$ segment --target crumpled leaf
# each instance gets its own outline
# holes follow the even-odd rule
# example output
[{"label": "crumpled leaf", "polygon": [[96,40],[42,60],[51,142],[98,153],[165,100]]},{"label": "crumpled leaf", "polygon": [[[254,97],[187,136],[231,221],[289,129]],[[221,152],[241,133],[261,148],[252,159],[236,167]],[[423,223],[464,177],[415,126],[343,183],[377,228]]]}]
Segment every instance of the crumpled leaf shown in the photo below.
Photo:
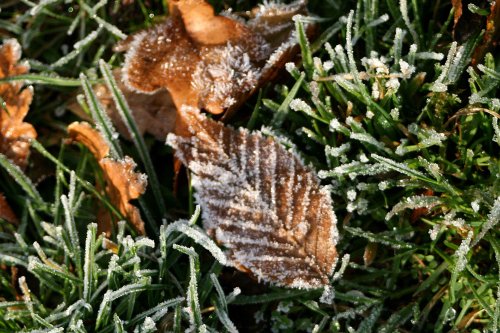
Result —
[{"label": "crumpled leaf", "polygon": [[[93,153],[101,168],[107,185],[106,190],[111,202],[132,225],[136,231],[143,235],[145,234],[144,223],[140,215],[139,209],[130,203],[130,200],[136,199],[146,191],[147,179],[145,175],[140,173],[134,172],[136,165],[132,158],[126,156],[122,159],[116,160],[107,156],[110,149],[106,142],[99,132],[91,127],[87,122],[74,122],[68,126],[68,133],[72,140],[82,143]],[[98,214],[99,218],[99,224],[101,231],[110,232],[111,228],[111,215],[101,213]]]},{"label": "crumpled leaf", "polygon": [[[0,153],[4,154],[16,164],[22,168],[26,167],[30,149],[30,145],[29,140],[36,138],[37,134],[34,128],[31,124],[23,122],[32,101],[33,93],[32,87],[22,89],[22,82],[11,82],[0,84],[0,96],[5,103],[0,107]],[[6,39],[0,49],[0,78],[3,78],[27,73],[29,69],[28,64],[18,64],[21,57],[21,47],[16,39]]]},{"label": "crumpled leaf", "polygon": [[151,93],[163,88],[167,89],[178,110],[184,105],[205,109],[214,115],[232,111],[240,105],[261,85],[271,79],[276,73],[276,69],[283,66],[295,52],[297,42],[291,17],[296,14],[305,13],[305,1],[298,1],[290,5],[272,3],[260,6],[252,11],[252,16],[246,23],[241,17],[233,18],[215,15],[212,7],[204,0],[178,0],[169,2],[171,15],[167,20],[149,29],[137,33],[123,43],[117,46],[116,50],[128,50],[123,70],[123,81],[133,90]]},{"label": "crumpled leaf", "polygon": [[170,133],[167,137],[167,143],[176,149],[176,155],[193,173],[192,184],[196,191],[196,198],[202,209],[204,227],[210,235],[227,248],[227,254],[231,264],[240,270],[250,272],[261,280],[284,286],[309,289],[328,285],[337,257],[335,246],[338,239],[335,215],[333,211],[329,190],[320,185],[317,175],[294,154],[269,137],[265,137],[259,132],[250,132],[245,129],[234,130],[201,114],[196,109],[183,107],[182,114],[189,126],[190,135],[181,136]]},{"label": "crumpled leaf", "polygon": [[2,219],[12,224],[17,225],[19,222],[17,217],[12,210],[7,201],[5,197],[1,192],[0,195],[0,219]]}]

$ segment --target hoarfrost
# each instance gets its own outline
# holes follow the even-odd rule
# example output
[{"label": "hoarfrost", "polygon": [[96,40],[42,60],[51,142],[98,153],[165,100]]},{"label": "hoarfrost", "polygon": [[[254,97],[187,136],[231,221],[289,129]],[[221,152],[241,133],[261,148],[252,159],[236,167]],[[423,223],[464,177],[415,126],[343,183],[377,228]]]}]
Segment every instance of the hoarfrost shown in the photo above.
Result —
[{"label": "hoarfrost", "polygon": [[347,191],[347,197],[349,201],[354,201],[356,198],[357,194],[355,190],[353,189],[351,189]]},{"label": "hoarfrost", "polygon": [[320,302],[326,304],[333,304],[334,298],[335,300],[335,290],[332,286],[328,285],[324,287],[324,289],[322,294],[320,298]]},{"label": "hoarfrost", "polygon": [[273,139],[264,137],[261,132],[250,132],[244,129],[232,130],[200,114],[195,110],[185,109],[185,116],[191,125],[192,137],[182,137],[169,134],[166,142],[176,149],[178,158],[193,171],[193,186],[197,189],[196,200],[201,206],[205,229],[226,247],[230,264],[250,270],[258,279],[284,286],[310,289],[328,284],[328,277],[332,272],[331,264],[337,255],[334,246],[339,238],[329,190],[321,186],[315,172],[303,163],[297,155],[285,149]]},{"label": "hoarfrost", "polygon": [[479,200],[473,200],[475,201],[471,202],[471,207],[473,210],[473,211],[477,213],[479,211],[480,207]]},{"label": "hoarfrost", "polygon": [[495,227],[500,221],[500,196],[496,198],[496,199],[485,223],[483,223],[482,228],[479,234],[475,238],[473,243],[472,246],[474,246],[485,236],[487,232]]},{"label": "hoarfrost", "polygon": [[470,230],[466,238],[461,243],[459,247],[455,253],[456,259],[455,267],[454,270],[454,274],[457,274],[464,270],[467,263],[467,259],[466,256],[470,249],[470,245],[473,234],[474,233]]},{"label": "hoarfrost", "polygon": [[391,117],[395,120],[398,120],[399,118],[399,110],[398,108],[394,108],[392,109],[391,109],[390,113]]},{"label": "hoarfrost", "polygon": [[408,197],[396,204],[386,216],[385,219],[388,221],[395,215],[401,212],[406,209],[426,208],[426,209],[430,210],[437,205],[441,203],[440,197],[430,196],[419,195],[415,196]]}]

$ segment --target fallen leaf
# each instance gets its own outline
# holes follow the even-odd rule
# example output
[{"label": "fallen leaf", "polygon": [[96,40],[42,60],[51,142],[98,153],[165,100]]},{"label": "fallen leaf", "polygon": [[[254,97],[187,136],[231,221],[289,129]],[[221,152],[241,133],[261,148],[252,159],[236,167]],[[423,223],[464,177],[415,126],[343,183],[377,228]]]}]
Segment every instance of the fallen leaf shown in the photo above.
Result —
[{"label": "fallen leaf", "polygon": [[0,195],[0,219],[2,219],[12,224],[17,225],[18,225],[19,222],[16,216],[9,205],[5,197],[1,192]]},{"label": "fallen leaf", "polygon": [[[121,78],[121,74],[119,69],[115,69],[113,72],[114,77],[130,108],[133,112],[134,119],[141,134],[148,133],[155,137],[158,141],[163,141],[168,133],[173,132],[175,125],[175,106],[168,92],[163,89],[151,94],[142,93],[130,90],[123,82]],[[130,135],[127,128],[119,114],[111,93],[105,84],[96,84],[93,88],[98,98],[120,134],[125,138],[130,140]]]},{"label": "fallen leaf", "polygon": [[[147,179],[145,175],[133,171],[136,165],[132,158],[126,156],[122,159],[116,160],[107,156],[110,149],[106,142],[97,130],[93,129],[87,122],[74,122],[68,126],[68,133],[72,140],[82,143],[90,150],[95,157],[101,168],[107,185],[106,191],[111,202],[142,236],[145,234],[144,222],[141,218],[138,208],[130,204],[130,200],[136,199],[145,192],[147,184]],[[98,213],[100,230],[106,232],[110,232],[112,223],[110,214]]]},{"label": "fallen leaf", "polygon": [[234,130],[201,114],[196,109],[184,107],[181,113],[189,127],[190,136],[181,136],[170,133],[167,137],[167,143],[176,149],[176,155],[193,173],[192,184],[196,191],[196,198],[202,209],[204,227],[210,235],[227,248],[228,258],[237,269],[251,273],[259,279],[278,285],[305,289],[322,287],[329,284],[329,280],[337,254],[335,247],[338,238],[335,215],[333,211],[329,190],[321,186],[315,172],[301,161],[299,157],[269,137],[265,137],[259,132],[250,132],[245,129]]},{"label": "fallen leaf", "polygon": [[[0,107],[0,153],[4,154],[16,164],[22,168],[26,167],[30,149],[30,140],[36,138],[37,134],[34,128],[31,124],[23,122],[32,101],[33,93],[32,87],[22,89],[23,82],[17,82],[0,83],[0,96],[3,100],[4,104]],[[21,47],[16,39],[6,39],[0,49],[0,78],[4,78],[27,73],[29,69],[28,64],[18,64],[21,57]]]},{"label": "fallen leaf", "polygon": [[473,53],[471,62],[475,67],[482,61],[487,52],[491,51],[494,55],[494,49],[498,46],[498,42],[500,38],[500,0],[490,1],[490,13],[486,20],[486,25],[484,35],[482,40],[476,48]]},{"label": "fallen leaf", "polygon": [[252,12],[252,17],[246,22],[241,18],[232,18],[215,15],[212,7],[203,0],[180,0],[169,2],[171,15],[167,20],[149,29],[140,32],[117,46],[116,50],[128,50],[123,68],[123,78],[126,85],[132,90],[150,93],[163,88],[167,89],[178,111],[184,105],[204,109],[215,115],[232,111],[242,104],[258,87],[272,78],[276,73],[276,69],[282,67],[292,56],[297,42],[294,31],[293,15],[306,12],[304,1],[298,1],[290,5],[276,4],[261,5]]}]

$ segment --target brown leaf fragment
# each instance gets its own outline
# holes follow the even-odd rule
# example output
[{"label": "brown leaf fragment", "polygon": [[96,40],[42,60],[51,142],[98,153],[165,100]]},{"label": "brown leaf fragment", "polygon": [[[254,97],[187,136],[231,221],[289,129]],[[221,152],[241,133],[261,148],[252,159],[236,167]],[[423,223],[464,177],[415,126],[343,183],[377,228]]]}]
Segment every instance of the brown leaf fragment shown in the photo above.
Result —
[{"label": "brown leaf fragment", "polygon": [[[72,140],[82,143],[93,153],[101,168],[107,185],[106,191],[111,202],[132,225],[136,231],[143,235],[145,234],[144,222],[141,218],[138,208],[131,204],[130,201],[137,198],[146,191],[147,179],[145,175],[133,171],[136,165],[132,158],[126,156],[122,159],[117,160],[107,157],[109,151],[109,147],[106,142],[97,130],[93,129],[88,123],[82,122],[74,122],[68,126],[68,133]],[[105,214],[99,213],[100,220],[99,225],[104,232],[109,232],[112,225],[109,214]]]},{"label": "brown leaf fragment", "polygon": [[500,0],[490,1],[490,13],[487,18],[486,21],[485,33],[484,34],[483,39],[474,51],[471,62],[473,66],[477,66],[483,59],[487,52],[491,51],[494,55],[498,46],[500,38]]},{"label": "brown leaf fragment", "polygon": [[128,49],[123,70],[123,80],[130,89],[150,93],[162,88],[166,88],[178,110],[184,105],[204,109],[213,114],[219,114],[236,109],[261,85],[269,80],[275,73],[277,64],[281,67],[290,59],[297,41],[293,31],[294,24],[291,18],[294,14],[305,13],[305,1],[298,1],[290,5],[276,4],[263,5],[252,12],[252,17],[246,22],[241,18],[236,19],[215,15],[212,7],[204,0],[179,0],[169,2],[171,15],[167,20],[147,30],[137,33],[127,42],[121,44],[117,49]]},{"label": "brown leaf fragment", "polygon": [[[164,141],[167,134],[174,130],[176,116],[175,107],[169,93],[165,89],[161,89],[151,94],[141,93],[134,90],[130,90],[127,85],[123,84],[121,77],[121,72],[118,68],[113,71],[114,77],[129,106],[133,112],[132,114],[137,125],[138,129],[141,134],[148,133],[155,137],[158,141]],[[125,139],[130,139],[130,135],[127,128],[119,114],[111,93],[105,84],[98,84],[92,87],[96,95],[119,132]]]},{"label": "brown leaf fragment", "polygon": [[[22,89],[22,82],[11,82],[0,84],[0,96],[5,103],[0,107],[0,153],[4,154],[16,164],[22,168],[26,167],[29,155],[30,145],[29,140],[36,138],[37,134],[34,128],[31,124],[23,122],[32,101],[33,93],[32,87]],[[0,78],[4,78],[27,73],[29,69],[28,64],[18,64],[21,57],[21,47],[16,39],[6,39],[0,49]]]},{"label": "brown leaf fragment", "polygon": [[0,194],[0,219],[2,219],[12,224],[17,225],[18,225],[19,221],[9,205],[5,197],[1,192]]},{"label": "brown leaf fragment", "polygon": [[453,35],[455,35],[455,29],[461,16],[462,16],[463,7],[462,4],[462,0],[451,0],[452,6],[454,10],[454,18],[453,31]]},{"label": "brown leaf fragment", "polygon": [[363,256],[364,265],[366,266],[370,266],[373,262],[375,258],[377,253],[378,245],[377,243],[369,242],[365,247],[364,253]]},{"label": "brown leaf fragment", "polygon": [[171,134],[167,135],[167,143],[176,149],[176,155],[192,172],[192,183],[196,191],[196,198],[202,209],[204,227],[208,233],[225,247],[231,264],[241,271],[249,271],[260,280],[283,286],[298,288],[317,288],[327,285],[337,256],[335,247],[338,237],[335,215],[333,211],[329,190],[321,186],[317,175],[294,154],[269,137],[265,137],[259,132],[250,132],[245,129],[234,130],[208,118],[195,109],[183,107],[182,115],[189,127],[190,135],[182,136]]}]

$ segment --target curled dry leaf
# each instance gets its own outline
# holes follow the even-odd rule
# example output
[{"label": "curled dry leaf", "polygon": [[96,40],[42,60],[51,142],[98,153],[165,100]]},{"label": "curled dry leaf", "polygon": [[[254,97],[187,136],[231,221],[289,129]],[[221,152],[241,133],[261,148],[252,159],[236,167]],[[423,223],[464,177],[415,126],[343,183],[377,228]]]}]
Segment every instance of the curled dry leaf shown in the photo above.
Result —
[{"label": "curled dry leaf", "polygon": [[[29,140],[36,138],[37,134],[34,128],[31,124],[23,122],[32,101],[33,93],[32,87],[22,89],[22,82],[0,83],[0,96],[5,103],[0,107],[0,153],[4,154],[15,163],[22,168],[26,167],[29,155],[30,145]],[[29,69],[28,64],[18,64],[21,57],[21,47],[16,39],[7,39],[0,48],[0,78],[3,78],[27,73]]]},{"label": "curled dry leaf", "polygon": [[[125,158],[117,160],[107,157],[110,149],[106,142],[99,132],[91,127],[88,123],[82,122],[74,122],[68,126],[68,133],[72,140],[82,143],[93,153],[101,168],[107,185],[106,190],[111,202],[132,225],[139,234],[145,234],[144,222],[141,218],[138,208],[130,204],[130,200],[136,199],[145,192],[147,184],[147,180],[145,175],[133,171],[136,165],[132,158],[125,156]],[[107,214],[101,213],[99,224],[101,231],[110,232],[111,228],[111,217]]]},{"label": "curled dry leaf", "polygon": [[167,143],[176,149],[176,155],[193,173],[192,183],[196,191],[196,198],[202,209],[204,226],[208,233],[228,249],[228,257],[233,265],[240,270],[250,272],[261,280],[284,286],[299,288],[316,288],[329,284],[329,277],[332,273],[337,256],[335,247],[338,237],[335,215],[333,211],[329,190],[320,185],[317,175],[296,156],[271,138],[265,137],[259,132],[250,132],[244,129],[234,130],[208,118],[195,109],[183,107],[182,114],[189,126],[190,135],[182,136],[171,134],[167,135]]},{"label": "curled dry leaf", "polygon": [[16,216],[9,205],[5,197],[1,192],[0,194],[0,219],[2,219],[12,224],[17,225],[19,222]]},{"label": "curled dry leaf", "polygon": [[245,22],[241,17],[234,18],[215,15],[212,7],[204,0],[179,0],[169,2],[171,15],[166,21],[147,30],[137,33],[123,43],[117,46],[116,50],[127,50],[125,63],[123,69],[123,80],[130,89],[148,93],[154,92],[164,88],[168,90],[178,111],[184,105],[205,109],[211,113],[218,114],[233,110],[243,103],[260,85],[269,80],[276,74],[276,69],[283,66],[295,52],[297,43],[292,16],[305,12],[305,1],[298,1],[290,5],[276,4],[262,5],[252,11],[250,19]]}]

